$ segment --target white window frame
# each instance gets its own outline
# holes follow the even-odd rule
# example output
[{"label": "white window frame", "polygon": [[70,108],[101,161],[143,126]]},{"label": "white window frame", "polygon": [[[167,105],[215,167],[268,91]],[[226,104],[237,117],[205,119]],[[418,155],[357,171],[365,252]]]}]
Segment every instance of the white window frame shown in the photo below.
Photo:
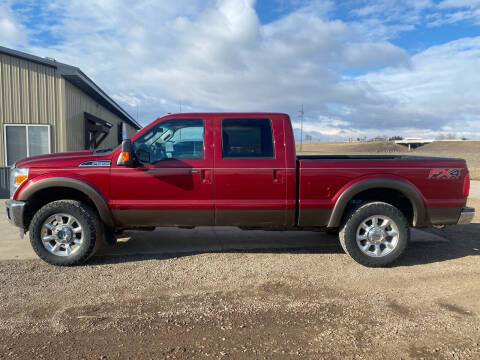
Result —
[{"label": "white window frame", "polygon": [[30,155],[29,142],[29,134],[28,127],[47,127],[48,131],[48,150],[47,154],[51,154],[51,127],[50,125],[40,124],[4,124],[3,134],[4,142],[4,156],[5,166],[10,166],[14,164],[8,164],[7,143],[7,127],[25,127],[26,129],[26,133],[27,157],[31,156]]}]

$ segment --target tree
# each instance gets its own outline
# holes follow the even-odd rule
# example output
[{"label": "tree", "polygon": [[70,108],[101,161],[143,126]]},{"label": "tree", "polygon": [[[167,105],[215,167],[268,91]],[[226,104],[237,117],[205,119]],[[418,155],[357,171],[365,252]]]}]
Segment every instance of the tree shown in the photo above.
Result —
[{"label": "tree", "polygon": [[394,137],[390,137],[389,140],[390,141],[402,140],[405,139],[401,136],[392,136]]}]

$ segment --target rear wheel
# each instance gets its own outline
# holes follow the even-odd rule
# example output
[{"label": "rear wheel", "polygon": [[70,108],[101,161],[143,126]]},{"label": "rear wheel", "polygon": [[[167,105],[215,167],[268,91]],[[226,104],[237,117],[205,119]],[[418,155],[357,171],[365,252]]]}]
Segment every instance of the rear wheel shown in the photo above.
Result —
[{"label": "rear wheel", "polygon": [[97,215],[89,206],[78,201],[70,200],[60,200],[48,204],[42,207],[34,216],[29,227],[31,244],[34,250],[41,259],[53,265],[62,266],[71,266],[80,264],[86,261],[89,257],[93,255],[100,238],[99,230],[100,228],[100,223]]},{"label": "rear wheel", "polygon": [[354,260],[363,265],[373,267],[384,266],[389,264],[396,260],[404,251],[409,240],[410,234],[408,221],[400,210],[389,204],[381,202],[370,202],[362,205],[354,210],[347,216],[339,234],[340,243],[347,254],[349,254]]}]

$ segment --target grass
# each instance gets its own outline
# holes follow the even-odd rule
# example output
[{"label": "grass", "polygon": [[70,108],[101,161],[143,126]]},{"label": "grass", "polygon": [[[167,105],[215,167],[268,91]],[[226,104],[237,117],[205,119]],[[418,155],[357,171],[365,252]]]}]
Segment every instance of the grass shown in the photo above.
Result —
[{"label": "grass", "polygon": [[300,144],[297,144],[297,153],[302,154],[403,154],[423,156],[446,157],[462,158],[466,160],[472,180],[480,180],[480,141],[449,141],[441,142],[441,141],[425,145],[411,151],[409,151],[406,147],[389,142],[347,142],[325,143],[302,143],[302,151],[300,151]]}]

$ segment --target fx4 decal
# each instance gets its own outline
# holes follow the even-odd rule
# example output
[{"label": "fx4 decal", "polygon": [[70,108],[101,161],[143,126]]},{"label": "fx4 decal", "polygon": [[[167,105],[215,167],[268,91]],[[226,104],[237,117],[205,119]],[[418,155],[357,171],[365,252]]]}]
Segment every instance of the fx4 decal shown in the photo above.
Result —
[{"label": "fx4 decal", "polygon": [[431,179],[457,179],[459,178],[461,173],[461,169],[434,169],[430,170],[428,178]]}]

